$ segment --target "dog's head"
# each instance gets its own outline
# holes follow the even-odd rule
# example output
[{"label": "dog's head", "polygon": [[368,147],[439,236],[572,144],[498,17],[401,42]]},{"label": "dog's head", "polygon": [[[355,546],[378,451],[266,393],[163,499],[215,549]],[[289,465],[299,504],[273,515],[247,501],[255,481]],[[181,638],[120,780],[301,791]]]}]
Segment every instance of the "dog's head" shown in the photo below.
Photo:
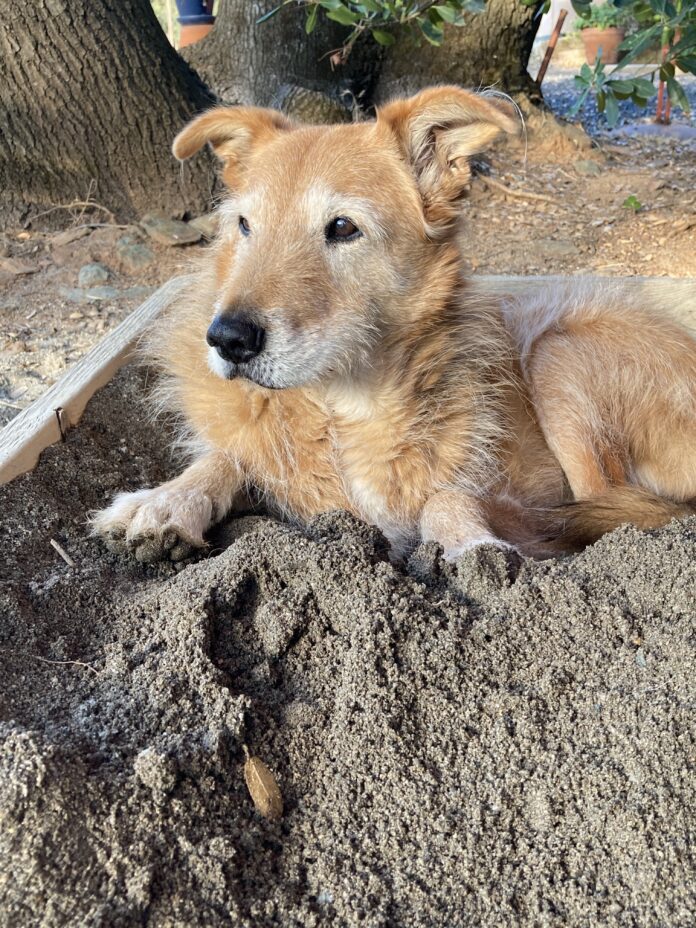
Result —
[{"label": "dog's head", "polygon": [[437,248],[452,235],[456,223],[457,205],[470,178],[469,157],[487,147],[499,134],[518,130],[512,112],[497,99],[469,93],[455,87],[438,87],[381,108],[375,122],[325,127],[296,126],[276,111],[241,107],[215,108],[197,117],[177,136],[172,151],[183,161],[209,142],[223,166],[222,176],[229,192],[220,209],[220,228],[215,248],[217,300],[208,334],[210,367],[223,378],[242,376],[270,389],[299,386],[351,371],[369,362],[381,330],[392,321],[406,321],[398,314],[419,286]]}]

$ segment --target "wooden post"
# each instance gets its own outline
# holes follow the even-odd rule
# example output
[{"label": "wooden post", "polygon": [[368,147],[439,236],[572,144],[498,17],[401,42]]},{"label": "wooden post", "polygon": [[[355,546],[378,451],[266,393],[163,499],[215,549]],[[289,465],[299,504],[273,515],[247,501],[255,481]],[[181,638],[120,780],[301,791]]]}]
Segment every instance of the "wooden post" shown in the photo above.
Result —
[{"label": "wooden post", "polygon": [[536,80],[540,86],[544,78],[553,54],[567,14],[567,10],[561,10],[552,34],[549,40],[546,50],[545,55],[540,67]]}]

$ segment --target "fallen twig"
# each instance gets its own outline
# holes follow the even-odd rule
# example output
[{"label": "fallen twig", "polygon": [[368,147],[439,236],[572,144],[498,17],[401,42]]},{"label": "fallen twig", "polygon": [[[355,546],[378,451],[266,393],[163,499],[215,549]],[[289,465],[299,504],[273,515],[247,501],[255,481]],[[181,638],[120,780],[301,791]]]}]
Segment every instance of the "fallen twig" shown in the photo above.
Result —
[{"label": "fallen twig", "polygon": [[50,541],[51,546],[52,546],[69,567],[73,568],[76,566],[75,562],[65,550],[55,539],[51,538]]},{"label": "fallen twig", "polygon": [[506,196],[513,198],[525,199],[549,203],[561,207],[556,199],[545,195],[532,192],[512,189],[493,179],[484,175],[478,175],[484,184],[491,189],[499,192]]},{"label": "fallen twig", "polygon": [[73,217],[78,224],[86,209],[93,209],[101,211],[108,215],[111,220],[115,223],[115,214],[105,206],[88,199],[89,200],[75,200],[67,204],[60,204],[46,210],[33,215],[25,222],[23,229],[25,230],[34,222],[38,219],[46,216],[57,211],[63,210],[72,211],[70,210],[82,209],[81,213]]},{"label": "fallen twig", "polygon": [[16,648],[12,648],[0,647],[0,650],[13,655],[30,659],[52,665],[74,665],[83,667],[98,675],[100,671],[91,664],[77,660],[56,660],[50,659],[28,652],[23,652]]}]

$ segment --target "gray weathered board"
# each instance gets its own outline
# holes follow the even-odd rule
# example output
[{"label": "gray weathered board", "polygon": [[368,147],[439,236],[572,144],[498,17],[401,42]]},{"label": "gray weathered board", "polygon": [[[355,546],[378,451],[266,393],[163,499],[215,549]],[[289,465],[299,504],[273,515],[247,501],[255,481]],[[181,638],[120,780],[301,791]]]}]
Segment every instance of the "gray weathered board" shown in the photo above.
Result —
[{"label": "gray weathered board", "polygon": [[[13,419],[0,433],[0,485],[32,469],[45,448],[61,439],[61,430],[76,426],[89,400],[97,390],[106,384],[125,363],[132,358],[137,341],[151,321],[172,302],[188,283],[188,277],[175,277],[165,284],[69,370],[42,396]],[[696,281],[688,279],[652,278],[624,278],[623,283],[634,293],[638,292],[666,310],[678,316],[685,324],[696,327]],[[550,286],[566,277],[482,277],[474,278],[487,292],[520,294],[543,281]],[[61,410],[60,425],[57,410]]]},{"label": "gray weathered board", "polygon": [[[178,277],[168,281],[56,381],[46,392],[9,422],[0,432],[0,485],[33,468],[45,448],[61,439],[61,427],[65,429],[76,426],[89,400],[98,389],[105,385],[132,356],[139,337],[148,325],[176,296],[186,284],[187,277]],[[57,417],[60,409],[61,424]]]}]

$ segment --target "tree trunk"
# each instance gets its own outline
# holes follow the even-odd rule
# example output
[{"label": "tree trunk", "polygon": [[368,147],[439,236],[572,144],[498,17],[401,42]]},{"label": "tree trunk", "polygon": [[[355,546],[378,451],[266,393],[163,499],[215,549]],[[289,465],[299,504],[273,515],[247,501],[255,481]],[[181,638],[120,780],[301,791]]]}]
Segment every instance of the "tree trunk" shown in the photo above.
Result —
[{"label": "tree trunk", "polygon": [[411,36],[399,35],[397,43],[391,47],[384,61],[374,99],[377,104],[397,94],[410,94],[427,85],[441,83],[458,83],[470,88],[489,87],[511,94],[524,94],[537,102],[541,100],[539,88],[527,72],[526,68],[540,20],[536,14],[542,5],[526,6],[519,0],[488,0],[484,12],[466,15],[467,24],[461,27],[445,26],[445,42],[438,48],[421,39],[420,43]]},{"label": "tree trunk", "polygon": [[494,86],[509,93],[522,93],[540,100],[538,88],[525,69],[540,20],[535,15],[541,4],[528,8],[518,0],[489,0],[484,13],[468,15],[466,27],[446,27],[445,43],[438,48],[416,39],[405,29],[395,31],[397,42],[386,50],[369,37],[357,44],[346,64],[332,68],[328,53],[342,45],[349,30],[320,16],[315,32],[308,36],[304,32],[305,13],[288,6],[265,23],[256,24],[259,17],[269,9],[269,0],[221,0],[214,30],[201,42],[186,49],[183,53],[219,96],[227,102],[266,106],[284,106],[288,86],[323,92],[347,105],[354,97],[365,108],[399,93],[411,93],[432,83],[453,82],[471,86]]},{"label": "tree trunk", "polygon": [[0,0],[0,219],[7,225],[54,206],[90,196],[122,218],[131,218],[149,210],[161,209],[173,215],[191,208],[204,208],[209,198],[214,173],[206,159],[198,159],[183,171],[170,154],[171,140],[193,113],[211,104],[206,87],[170,46],[156,19],[149,0]]},{"label": "tree trunk", "polygon": [[350,30],[321,16],[312,34],[305,34],[305,12],[288,6],[262,24],[256,21],[271,8],[271,0],[220,0],[215,25],[211,33],[202,41],[184,49],[182,53],[219,97],[225,102],[262,106],[281,106],[291,87],[299,87],[324,94],[349,106],[352,97],[362,98],[369,95],[381,61],[381,49],[372,40],[359,42],[346,63],[333,68],[329,54],[342,46]]}]

